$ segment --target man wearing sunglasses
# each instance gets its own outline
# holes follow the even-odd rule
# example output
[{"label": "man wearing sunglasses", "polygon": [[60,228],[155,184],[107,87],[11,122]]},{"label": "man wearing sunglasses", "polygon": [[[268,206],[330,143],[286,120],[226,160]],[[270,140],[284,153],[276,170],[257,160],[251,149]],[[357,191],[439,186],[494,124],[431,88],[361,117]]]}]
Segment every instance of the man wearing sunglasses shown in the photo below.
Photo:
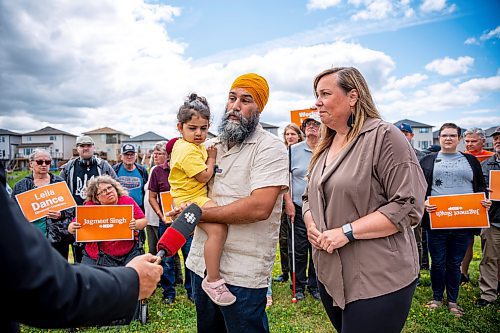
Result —
[{"label": "man wearing sunglasses", "polygon": [[[77,204],[82,206],[86,198],[86,185],[89,180],[97,176],[108,175],[116,179],[117,177],[115,172],[108,162],[94,155],[95,147],[93,139],[88,136],[82,136],[77,138],[76,145],[79,157],[71,160],[63,166],[60,175],[67,183],[71,193]],[[82,248],[77,244],[73,244],[73,251],[75,262],[81,262],[82,258]]]}]

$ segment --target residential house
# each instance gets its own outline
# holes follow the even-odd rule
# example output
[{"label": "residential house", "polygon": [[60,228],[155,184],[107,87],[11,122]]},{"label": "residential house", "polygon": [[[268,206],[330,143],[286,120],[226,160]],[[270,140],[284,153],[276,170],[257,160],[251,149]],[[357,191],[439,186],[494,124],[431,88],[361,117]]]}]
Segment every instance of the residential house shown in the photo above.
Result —
[{"label": "residential house", "polygon": [[123,142],[130,139],[130,135],[124,133],[116,130],[109,127],[104,127],[83,133],[82,134],[90,137],[94,140],[95,144],[95,152],[102,158],[106,159],[111,162],[119,161],[120,150]]},{"label": "residential house", "polygon": [[485,150],[494,151],[493,148],[493,139],[491,136],[499,126],[494,126],[485,130],[486,138],[486,143],[484,147]]},{"label": "residential house", "polygon": [[48,126],[47,127],[34,131],[22,134],[21,138],[21,142],[17,147],[17,152],[15,156],[17,166],[13,168],[26,168],[28,164],[29,155],[37,148],[45,149],[49,151],[54,161],[54,166],[58,166],[61,162],[66,161],[72,158],[77,136],[67,132]]},{"label": "residential house", "polygon": [[277,136],[278,136],[278,131],[279,127],[274,125],[262,122],[260,122],[260,123],[264,130],[265,130]]},{"label": "residential house", "polygon": [[414,136],[411,143],[413,147],[419,150],[424,150],[433,144],[433,140],[432,125],[422,123],[407,119],[403,119],[396,122],[395,121],[394,125],[399,128],[400,123],[405,123],[410,125],[413,130]]},{"label": "residential house", "polygon": [[156,143],[160,141],[168,141],[168,139],[155,133],[151,131],[147,132],[139,135],[128,139],[121,142],[126,145],[126,143],[131,144],[135,147],[138,154],[138,160],[143,164],[149,165],[149,161],[152,152]]},{"label": "residential house", "polygon": [[14,132],[4,129],[0,129],[0,160],[6,165],[7,169],[13,169],[10,165],[10,161],[14,161],[15,154],[17,154],[18,146],[21,142],[21,137],[23,136],[19,133]]}]

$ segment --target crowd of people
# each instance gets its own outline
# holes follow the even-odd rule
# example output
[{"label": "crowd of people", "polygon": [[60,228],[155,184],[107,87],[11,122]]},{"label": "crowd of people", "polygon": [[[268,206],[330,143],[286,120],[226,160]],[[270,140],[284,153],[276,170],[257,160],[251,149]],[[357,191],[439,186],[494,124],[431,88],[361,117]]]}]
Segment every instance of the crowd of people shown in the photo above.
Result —
[{"label": "crowd of people", "polygon": [[[75,208],[51,212],[32,223],[66,261],[72,245],[73,261],[84,266],[132,266],[140,259],[152,264],[158,241],[170,226],[170,212],[164,211],[159,194],[170,191],[177,213],[192,201],[202,208],[201,222],[181,248],[185,268],[183,277],[178,256],[163,258],[154,278],[160,281],[165,307],[176,301],[176,283],[183,282],[189,300],[195,303],[198,332],[270,332],[265,308],[272,305],[272,272],[278,242],[282,273],[273,280],[279,283],[290,283],[297,301],[302,301],[307,294],[321,302],[332,324],[338,332],[401,332],[405,323],[421,270],[430,268],[432,299],[424,306],[433,310],[446,303],[450,312],[458,317],[464,314],[458,303],[460,283],[467,283],[474,235],[481,235],[482,253],[479,284],[481,293],[477,306],[490,306],[498,296],[500,224],[500,202],[488,200],[489,170],[500,170],[500,126],[493,134],[494,152],[483,151],[485,132],[475,127],[464,132],[465,152],[457,151],[463,132],[453,123],[444,123],[439,130],[440,150],[420,151],[412,147],[413,128],[407,123],[396,126],[382,120],[363,76],[356,68],[334,67],[319,73],[314,79],[315,111],[298,125],[291,123],[284,128],[283,140],[263,130],[259,120],[269,98],[269,87],[264,77],[253,73],[241,75],[231,85],[224,114],[216,138],[206,141],[212,118],[207,100],[195,93],[189,95],[179,109],[177,116],[180,137],[157,143],[153,150],[153,164],[149,170],[137,162],[137,149],[128,143],[122,146],[120,163],[113,165],[95,156],[93,139],[84,135],[76,140],[78,156],[64,165],[59,176],[49,173],[52,158],[47,150],[35,150],[30,157],[31,174],[14,185],[12,196],[52,183],[66,182],[77,205],[132,205],[134,215],[128,226],[133,232],[133,240],[75,243],[73,234],[83,226],[74,220]],[[429,203],[429,197],[480,192],[487,196],[480,204],[488,210],[490,229],[432,229],[428,218],[438,207]],[[10,319],[44,327],[51,325],[13,315]],[[102,321],[75,321],[58,325],[91,324]],[[129,320],[131,304],[125,304]],[[144,255],[144,243],[149,247],[149,254]]]}]

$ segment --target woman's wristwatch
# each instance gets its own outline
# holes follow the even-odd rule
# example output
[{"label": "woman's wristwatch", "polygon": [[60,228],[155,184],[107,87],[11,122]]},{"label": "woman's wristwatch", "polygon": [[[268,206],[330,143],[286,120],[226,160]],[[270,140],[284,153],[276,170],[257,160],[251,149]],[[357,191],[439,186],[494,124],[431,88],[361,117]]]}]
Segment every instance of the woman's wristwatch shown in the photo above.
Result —
[{"label": "woman's wristwatch", "polygon": [[351,223],[348,223],[344,225],[343,224],[342,228],[344,235],[348,238],[349,242],[355,241],[356,240],[353,234]]}]

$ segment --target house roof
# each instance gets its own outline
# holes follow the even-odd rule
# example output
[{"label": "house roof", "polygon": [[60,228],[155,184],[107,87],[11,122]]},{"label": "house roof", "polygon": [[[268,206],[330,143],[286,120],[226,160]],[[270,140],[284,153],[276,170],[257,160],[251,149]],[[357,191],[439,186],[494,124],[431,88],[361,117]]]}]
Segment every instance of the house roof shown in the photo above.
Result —
[{"label": "house roof", "polygon": [[277,126],[270,124],[262,122],[260,122],[261,126],[264,128],[279,128],[279,126]]},{"label": "house roof", "polygon": [[23,134],[14,132],[4,129],[0,129],[0,135],[9,135],[16,136],[20,136]]},{"label": "house roof", "polygon": [[129,136],[129,135],[117,130],[113,129],[109,127],[105,127],[101,128],[81,133],[85,135],[102,134],[120,134],[124,135]]},{"label": "house roof", "polygon": [[154,142],[161,141],[167,141],[167,138],[166,138],[155,133],[151,131],[149,131],[144,133],[126,140],[128,142],[132,142],[151,141],[156,141]]},{"label": "house roof", "polygon": [[46,148],[51,146],[52,144],[53,146],[53,142],[39,142],[35,143],[23,143],[18,145],[18,148],[32,148],[30,147],[39,148]]},{"label": "house roof", "polygon": [[434,127],[434,126],[422,123],[407,119],[403,119],[396,122],[393,124],[397,127],[399,127],[400,124],[403,123],[409,124],[411,127],[422,128],[430,128]]},{"label": "house roof", "polygon": [[48,126],[38,130],[34,131],[25,133],[22,134],[25,135],[66,135],[76,137],[78,136],[55,128]]},{"label": "house roof", "polygon": [[499,126],[495,126],[491,127],[485,130],[485,133],[487,137],[490,137],[495,131]]}]

